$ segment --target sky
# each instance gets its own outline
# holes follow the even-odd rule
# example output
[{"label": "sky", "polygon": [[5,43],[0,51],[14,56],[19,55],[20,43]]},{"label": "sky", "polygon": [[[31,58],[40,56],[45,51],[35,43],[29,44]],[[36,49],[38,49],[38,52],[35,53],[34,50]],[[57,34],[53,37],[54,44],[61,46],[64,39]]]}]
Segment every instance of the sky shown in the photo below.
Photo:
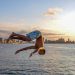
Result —
[{"label": "sky", "polygon": [[75,0],[0,0],[0,36],[3,37],[8,37],[7,33],[8,34],[12,33],[10,32],[23,33],[27,33],[34,30],[39,30],[49,39],[57,39],[61,37],[64,37],[66,39],[70,38],[71,40],[75,40],[75,20],[74,22],[75,18]]}]

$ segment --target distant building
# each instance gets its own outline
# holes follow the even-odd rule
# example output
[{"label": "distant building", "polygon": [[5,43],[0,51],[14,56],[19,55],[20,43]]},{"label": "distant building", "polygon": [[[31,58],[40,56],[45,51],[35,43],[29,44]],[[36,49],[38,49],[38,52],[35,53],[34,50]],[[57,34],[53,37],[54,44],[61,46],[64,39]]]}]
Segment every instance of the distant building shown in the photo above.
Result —
[{"label": "distant building", "polygon": [[46,39],[45,38],[45,43],[52,43],[54,44],[58,43],[69,44],[74,44],[75,42],[75,41],[72,41],[68,38],[67,42],[66,40],[65,42],[64,38],[59,38],[59,39],[54,41]]},{"label": "distant building", "polygon": [[59,38],[59,39],[55,41],[58,43],[65,43],[65,42],[64,38]]},{"label": "distant building", "polygon": [[2,43],[2,38],[0,38],[0,43]]}]

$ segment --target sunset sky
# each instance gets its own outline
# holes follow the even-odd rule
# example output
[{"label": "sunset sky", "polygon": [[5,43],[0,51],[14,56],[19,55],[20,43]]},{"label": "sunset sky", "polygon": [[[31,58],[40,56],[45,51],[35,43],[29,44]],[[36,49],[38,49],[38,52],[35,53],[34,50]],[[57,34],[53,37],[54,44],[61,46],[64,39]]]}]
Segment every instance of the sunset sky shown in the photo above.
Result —
[{"label": "sunset sky", "polygon": [[7,34],[9,34],[14,31],[15,32],[20,33],[24,33],[29,32],[36,29],[40,30],[47,38],[52,39],[56,39],[62,37],[64,37],[66,40],[68,37],[72,40],[75,40],[75,0],[0,0],[0,36],[3,37],[7,37]]}]

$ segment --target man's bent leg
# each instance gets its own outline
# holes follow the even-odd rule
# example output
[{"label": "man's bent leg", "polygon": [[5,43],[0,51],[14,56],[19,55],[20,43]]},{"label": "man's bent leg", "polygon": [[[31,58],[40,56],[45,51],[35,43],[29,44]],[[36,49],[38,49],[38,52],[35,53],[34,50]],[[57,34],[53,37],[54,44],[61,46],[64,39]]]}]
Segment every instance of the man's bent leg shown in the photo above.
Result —
[{"label": "man's bent leg", "polygon": [[16,39],[26,41],[30,41],[32,40],[28,38],[25,36],[22,35],[18,36],[14,36],[10,38],[12,39]]},{"label": "man's bent leg", "polygon": [[17,34],[13,32],[9,37],[7,40],[8,41],[11,39],[17,39],[25,41],[30,41],[32,40],[27,37],[23,35]]}]

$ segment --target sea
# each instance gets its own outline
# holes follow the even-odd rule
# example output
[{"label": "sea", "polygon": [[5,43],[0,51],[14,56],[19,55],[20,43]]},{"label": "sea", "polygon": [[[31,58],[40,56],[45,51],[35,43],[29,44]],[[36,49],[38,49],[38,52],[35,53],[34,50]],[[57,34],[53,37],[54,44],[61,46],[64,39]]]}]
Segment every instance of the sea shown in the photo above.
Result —
[{"label": "sea", "polygon": [[33,44],[25,43],[27,44],[0,44],[0,75],[75,75],[75,44],[45,44],[46,54],[44,55],[40,55],[37,53],[36,53],[31,57],[29,57],[30,54],[33,50],[34,52],[34,49],[30,49],[26,51],[23,51],[17,54],[18,55],[13,54],[15,53],[15,51],[28,46],[35,45]]}]

